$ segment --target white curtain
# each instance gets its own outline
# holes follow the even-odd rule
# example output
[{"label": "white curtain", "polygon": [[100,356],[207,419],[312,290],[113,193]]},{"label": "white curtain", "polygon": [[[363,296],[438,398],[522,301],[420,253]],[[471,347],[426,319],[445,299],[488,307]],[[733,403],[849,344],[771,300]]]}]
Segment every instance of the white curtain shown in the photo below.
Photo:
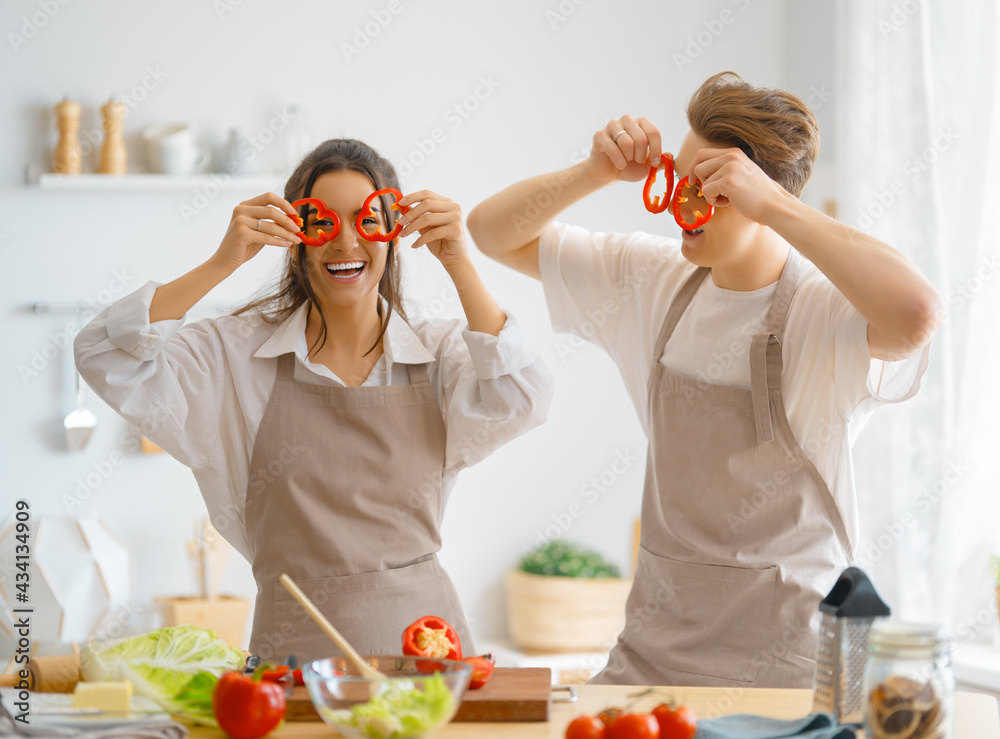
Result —
[{"label": "white curtain", "polygon": [[839,217],[905,252],[935,284],[946,304],[947,322],[933,341],[930,366],[916,399],[879,411],[855,444],[856,478],[861,509],[862,535],[860,563],[899,618],[944,624],[961,641],[997,644],[997,607],[988,562],[1000,549],[1000,230],[1000,54],[1000,9],[994,0],[844,0],[838,5],[837,52],[837,156]]}]

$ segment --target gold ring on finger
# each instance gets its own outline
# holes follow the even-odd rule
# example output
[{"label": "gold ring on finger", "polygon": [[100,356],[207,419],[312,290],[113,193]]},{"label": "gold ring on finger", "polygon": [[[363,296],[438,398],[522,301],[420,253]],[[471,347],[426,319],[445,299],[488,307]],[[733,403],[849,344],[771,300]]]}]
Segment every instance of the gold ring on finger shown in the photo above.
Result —
[{"label": "gold ring on finger", "polygon": [[623,129],[623,130],[617,133],[613,136],[613,143],[617,143],[617,139],[622,135],[627,133],[627,131]]}]

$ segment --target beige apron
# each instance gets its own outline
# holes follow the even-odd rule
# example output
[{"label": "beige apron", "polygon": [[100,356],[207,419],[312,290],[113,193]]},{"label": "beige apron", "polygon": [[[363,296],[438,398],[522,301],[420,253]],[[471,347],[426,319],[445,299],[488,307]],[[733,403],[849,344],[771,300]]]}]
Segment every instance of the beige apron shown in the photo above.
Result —
[{"label": "beige apron", "polygon": [[438,615],[456,627],[465,652],[476,653],[455,588],[435,556],[441,545],[439,528],[444,507],[442,478],[445,456],[445,426],[424,365],[409,365],[410,385],[348,387],[295,382],[295,354],[279,356],[276,380],[253,447],[244,521],[252,554],[252,568],[258,589],[250,645],[251,652],[278,663],[291,653],[304,662],[340,654],[277,579],[286,572],[353,646],[362,654],[401,654],[404,627],[424,615]]},{"label": "beige apron", "polygon": [[648,388],[650,427],[639,552],[635,579],[627,604],[626,625],[604,669],[592,682],[618,684],[807,688],[812,687],[817,631],[813,623],[820,601],[853,557],[842,517],[824,480],[799,446],[788,423],[781,391],[782,358],[780,340],[800,272],[799,255],[792,249],[777,286],[763,332],[752,336],[750,349],[751,389],[714,385],[676,374],[659,362],[667,342],[709,270],[700,267],[682,287],[671,305],[656,344]]}]

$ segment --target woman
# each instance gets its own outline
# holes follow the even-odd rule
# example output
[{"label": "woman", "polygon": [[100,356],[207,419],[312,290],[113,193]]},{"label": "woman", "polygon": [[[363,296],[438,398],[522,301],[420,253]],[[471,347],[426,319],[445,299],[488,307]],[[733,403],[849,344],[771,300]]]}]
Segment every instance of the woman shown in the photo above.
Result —
[{"label": "woman", "polygon": [[[555,329],[573,331],[605,348],[619,366],[649,439],[638,562],[623,632],[597,682],[758,687],[812,687],[818,605],[852,557],[859,530],[849,447],[877,404],[904,400],[916,392],[941,304],[935,290],[906,258],[884,243],[814,211],[799,200],[820,146],[815,117],[801,101],[785,92],[752,87],[733,73],[722,73],[703,83],[686,110],[691,129],[676,156],[676,172],[701,183],[701,196],[685,188],[678,209],[708,214],[702,199],[717,209],[707,222],[682,217],[682,241],[657,235],[596,233],[552,222],[563,209],[612,182],[642,180],[663,155],[659,132],[649,120],[625,115],[596,133],[589,159],[569,169],[520,182],[482,202],[470,215],[469,228],[481,251],[542,282]],[[536,203],[541,214],[525,218],[523,203]]]},{"label": "woman", "polygon": [[[150,416],[157,421],[147,436],[193,470],[216,527],[251,563],[258,588],[249,650],[267,659],[317,659],[331,654],[331,644],[277,581],[286,572],[361,653],[398,654],[403,628],[422,615],[437,614],[454,624],[467,651],[475,649],[453,585],[437,561],[443,505],[459,471],[544,420],[551,395],[550,376],[513,317],[502,311],[484,287],[469,258],[458,204],[424,189],[399,200],[408,208],[400,235],[388,242],[366,239],[374,230],[388,236],[398,220],[391,197],[380,196],[361,214],[366,198],[377,190],[399,187],[393,167],[366,144],[353,140],[329,140],[308,155],[287,182],[284,199],[270,192],[237,205],[220,247],[204,264],[166,285],[149,284],[109,307],[79,334],[75,346],[78,367],[89,384],[125,418],[148,429]],[[454,282],[468,321],[407,319],[401,302],[398,239],[417,233],[413,248],[427,246]],[[288,249],[284,277],[276,293],[228,316],[181,326],[184,314],[218,284],[270,244]],[[303,244],[291,201],[315,198],[340,218],[339,234],[317,248]],[[302,205],[306,240],[335,231],[333,214]]]}]

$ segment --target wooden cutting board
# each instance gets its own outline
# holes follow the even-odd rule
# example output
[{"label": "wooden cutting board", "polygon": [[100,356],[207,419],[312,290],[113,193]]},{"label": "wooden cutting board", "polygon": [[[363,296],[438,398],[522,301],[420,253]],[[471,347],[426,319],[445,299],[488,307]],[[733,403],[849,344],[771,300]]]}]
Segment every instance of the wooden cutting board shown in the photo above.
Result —
[{"label": "wooden cutting board", "polygon": [[[547,668],[496,668],[487,684],[476,691],[467,691],[453,721],[466,722],[528,722],[548,720],[551,703],[551,670]],[[321,721],[310,699],[306,687],[296,687],[286,702],[286,721]]]}]

